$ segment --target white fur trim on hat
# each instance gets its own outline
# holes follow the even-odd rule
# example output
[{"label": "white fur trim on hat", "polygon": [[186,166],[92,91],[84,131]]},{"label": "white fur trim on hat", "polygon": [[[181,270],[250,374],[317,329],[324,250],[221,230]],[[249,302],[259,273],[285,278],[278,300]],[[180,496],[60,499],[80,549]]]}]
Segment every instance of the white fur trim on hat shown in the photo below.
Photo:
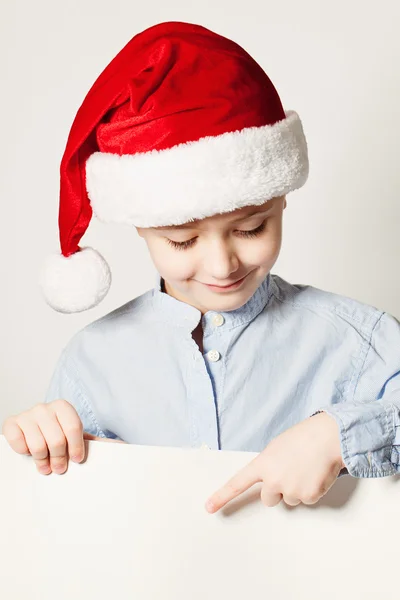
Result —
[{"label": "white fur trim on hat", "polygon": [[121,156],[113,153],[95,152],[86,161],[86,186],[94,214],[103,222],[123,223],[140,227],[153,227],[179,224],[234,210],[249,205],[260,205],[273,197],[282,196],[302,186],[307,179],[309,170],[307,146],[300,118],[295,111],[287,111],[285,119],[272,125],[248,128],[177,145],[169,149]]},{"label": "white fur trim on hat", "polygon": [[58,253],[48,256],[42,270],[40,284],[47,303],[56,310],[63,313],[74,313],[83,311],[98,305],[106,295],[111,285],[111,272],[107,263],[100,253],[89,247],[87,247],[68,257]]}]

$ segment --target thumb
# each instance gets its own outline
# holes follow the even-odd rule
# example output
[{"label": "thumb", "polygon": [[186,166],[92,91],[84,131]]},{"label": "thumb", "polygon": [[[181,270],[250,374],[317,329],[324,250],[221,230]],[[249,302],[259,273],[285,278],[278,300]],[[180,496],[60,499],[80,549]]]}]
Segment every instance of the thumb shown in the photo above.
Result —
[{"label": "thumb", "polygon": [[125,441],[108,438],[99,437],[89,433],[85,432],[83,434],[83,439],[87,440],[96,441],[107,442],[122,443],[126,443]]}]

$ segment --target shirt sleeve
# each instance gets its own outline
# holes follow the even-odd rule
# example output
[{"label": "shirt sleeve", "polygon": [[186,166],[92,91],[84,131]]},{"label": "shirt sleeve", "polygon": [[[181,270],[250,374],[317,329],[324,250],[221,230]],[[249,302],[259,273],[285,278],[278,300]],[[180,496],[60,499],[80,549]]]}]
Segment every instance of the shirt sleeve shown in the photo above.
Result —
[{"label": "shirt sleeve", "polygon": [[340,430],[342,457],[349,474],[355,477],[379,477],[393,475],[400,472],[400,323],[388,313],[382,313],[372,332],[371,338],[365,349],[361,367],[352,400],[322,408],[320,409],[335,418]]},{"label": "shirt sleeve", "polygon": [[66,350],[64,350],[57,363],[49,385],[45,399],[45,403],[49,403],[55,400],[60,399],[68,401],[76,410],[82,422],[84,431],[99,437],[107,437],[100,427],[88,400],[85,395],[84,390],[71,361],[68,357]]}]

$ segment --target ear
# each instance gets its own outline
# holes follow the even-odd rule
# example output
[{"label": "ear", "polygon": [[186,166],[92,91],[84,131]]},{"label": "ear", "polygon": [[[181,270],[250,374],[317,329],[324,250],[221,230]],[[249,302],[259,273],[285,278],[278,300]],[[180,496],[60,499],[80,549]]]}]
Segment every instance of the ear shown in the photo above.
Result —
[{"label": "ear", "polygon": [[143,238],[143,234],[142,229],[141,227],[136,227],[135,225],[135,228],[139,236]]},{"label": "ear", "polygon": [[287,207],[287,203],[286,196],[284,198],[283,210]]}]

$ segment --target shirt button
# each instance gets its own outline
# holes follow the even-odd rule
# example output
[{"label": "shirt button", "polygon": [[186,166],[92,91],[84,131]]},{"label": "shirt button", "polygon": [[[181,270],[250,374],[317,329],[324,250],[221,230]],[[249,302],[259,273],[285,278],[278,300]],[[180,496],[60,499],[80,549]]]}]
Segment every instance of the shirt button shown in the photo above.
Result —
[{"label": "shirt button", "polygon": [[213,324],[218,327],[224,324],[225,320],[222,314],[215,314],[213,318]]},{"label": "shirt button", "polygon": [[215,362],[219,360],[221,356],[219,352],[216,350],[210,350],[207,354],[208,359],[213,362]]}]

